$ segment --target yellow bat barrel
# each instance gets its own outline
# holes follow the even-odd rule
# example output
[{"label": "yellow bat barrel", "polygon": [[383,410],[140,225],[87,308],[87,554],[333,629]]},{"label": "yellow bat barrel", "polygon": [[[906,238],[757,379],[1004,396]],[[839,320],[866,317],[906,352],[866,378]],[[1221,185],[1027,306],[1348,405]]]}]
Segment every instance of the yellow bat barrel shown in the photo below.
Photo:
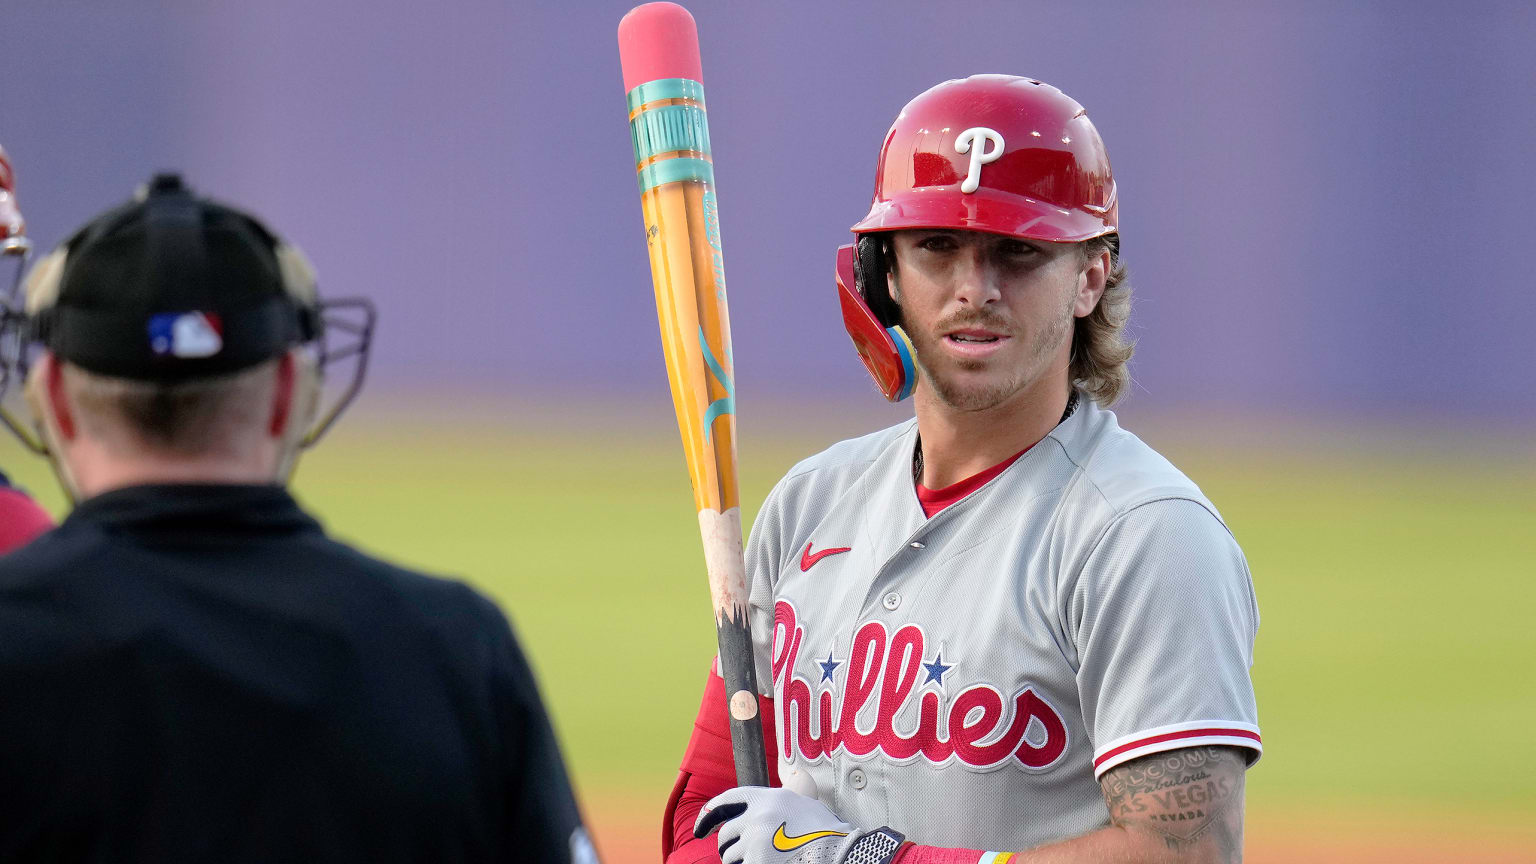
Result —
[{"label": "yellow bat barrel", "polygon": [[721,672],[726,684],[738,781],[744,785],[768,785],[748,615],[749,588],[743,563],[736,448],[735,385],[720,226],[696,29],[690,13],[673,3],[650,3],[633,9],[620,23],[618,35],[634,152],[662,342],[676,416],[690,473],[715,612]]},{"label": "yellow bat barrel", "polygon": [[659,321],[678,423],[688,456],[697,509],[721,512],[740,506],[736,472],[734,376],[717,198],[715,194],[702,84],[685,79],[669,79],[642,84],[629,93],[631,126]]}]

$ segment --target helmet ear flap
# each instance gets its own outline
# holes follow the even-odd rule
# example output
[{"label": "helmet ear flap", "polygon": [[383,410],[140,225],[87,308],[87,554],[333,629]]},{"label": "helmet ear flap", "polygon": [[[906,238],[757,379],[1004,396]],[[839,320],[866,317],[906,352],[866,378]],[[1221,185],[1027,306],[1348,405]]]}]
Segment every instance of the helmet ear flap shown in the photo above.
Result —
[{"label": "helmet ear flap", "polygon": [[901,316],[900,309],[890,295],[887,275],[888,269],[883,236],[877,234],[863,234],[857,239],[854,267],[855,280],[857,289],[880,323],[887,328],[900,325]]},{"label": "helmet ear flap", "polygon": [[[862,361],[885,397],[894,402],[910,397],[916,385],[915,351],[909,339],[900,326],[888,326],[878,318],[858,286],[856,250],[854,244],[839,247],[837,256],[836,281],[844,324]],[[886,295],[887,306],[894,306]],[[870,267],[864,273],[870,274]]]}]

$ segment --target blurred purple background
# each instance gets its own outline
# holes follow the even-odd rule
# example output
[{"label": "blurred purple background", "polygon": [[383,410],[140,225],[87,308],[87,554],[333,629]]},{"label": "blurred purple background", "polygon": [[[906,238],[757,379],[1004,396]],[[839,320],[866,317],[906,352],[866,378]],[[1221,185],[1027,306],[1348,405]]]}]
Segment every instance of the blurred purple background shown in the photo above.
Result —
[{"label": "blurred purple background", "polygon": [[[1524,2],[1171,4],[1104,2],[888,2],[860,4],[692,2],[703,49],[743,411],[758,397],[877,399],[840,328],[831,276],[834,250],[867,207],[878,146],[904,101],[937,81],[981,71],[1026,74],[1057,84],[1088,107],[1108,145],[1121,191],[1124,250],[1137,289],[1134,405],[1524,424],[1536,417],[1536,378],[1530,358],[1536,314],[1527,220],[1536,181],[1536,6]],[[37,241],[48,247],[92,213],[123,198],[154,169],[181,168],[202,191],[252,208],[311,253],[328,294],[370,293],[383,309],[373,394],[437,387],[514,398],[666,398],[614,32],[629,3],[389,2],[115,3],[56,0],[6,5],[0,138],[18,167],[19,197]]]}]

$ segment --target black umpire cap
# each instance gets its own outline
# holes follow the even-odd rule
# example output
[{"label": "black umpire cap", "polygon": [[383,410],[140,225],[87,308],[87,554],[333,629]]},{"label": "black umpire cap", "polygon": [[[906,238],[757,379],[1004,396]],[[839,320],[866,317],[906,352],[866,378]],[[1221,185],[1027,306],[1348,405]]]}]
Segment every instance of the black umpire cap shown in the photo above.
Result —
[{"label": "black umpire cap", "polygon": [[238,372],[319,337],[321,327],[312,269],[301,254],[249,214],[195,195],[176,174],[158,174],[129,202],[90,221],[37,266],[29,284],[28,299],[34,338],[62,359],[103,376],[167,382]]}]

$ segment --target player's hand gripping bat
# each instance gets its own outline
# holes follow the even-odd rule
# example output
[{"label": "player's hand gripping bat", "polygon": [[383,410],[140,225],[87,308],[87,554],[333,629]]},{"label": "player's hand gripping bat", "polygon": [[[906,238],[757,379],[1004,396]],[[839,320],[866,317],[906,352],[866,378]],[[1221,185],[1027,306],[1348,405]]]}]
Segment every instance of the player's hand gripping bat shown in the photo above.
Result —
[{"label": "player's hand gripping bat", "polygon": [[681,5],[656,1],[632,9],[619,23],[618,40],[663,348],[676,413],[694,493],[716,621],[720,666],[727,692],[737,781],[742,785],[769,785],[748,617],[748,586],[743,558],[736,457],[734,376],[720,234],[696,27],[692,17]]}]

